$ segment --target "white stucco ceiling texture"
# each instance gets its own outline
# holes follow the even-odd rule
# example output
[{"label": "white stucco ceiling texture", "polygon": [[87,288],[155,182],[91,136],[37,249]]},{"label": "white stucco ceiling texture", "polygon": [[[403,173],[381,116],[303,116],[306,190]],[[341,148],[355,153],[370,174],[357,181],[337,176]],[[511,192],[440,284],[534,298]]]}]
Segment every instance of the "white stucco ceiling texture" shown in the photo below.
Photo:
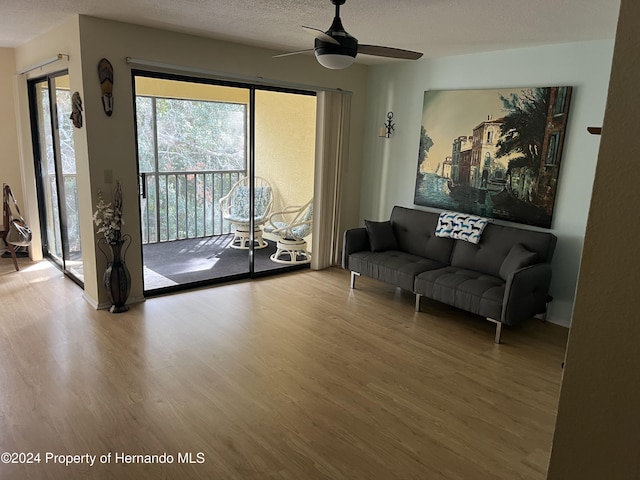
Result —
[{"label": "white stucco ceiling texture", "polygon": [[[609,38],[614,38],[620,0],[399,0],[348,0],[341,8],[341,16],[345,29],[362,43],[387,46],[419,51],[427,57],[432,57]],[[313,39],[300,28],[305,25],[327,30],[333,18],[334,7],[329,0],[15,0],[0,0],[0,47],[17,47],[63,22],[73,15],[82,14],[267,48],[282,52],[313,48]],[[357,61],[370,64],[390,61],[360,54]]]}]

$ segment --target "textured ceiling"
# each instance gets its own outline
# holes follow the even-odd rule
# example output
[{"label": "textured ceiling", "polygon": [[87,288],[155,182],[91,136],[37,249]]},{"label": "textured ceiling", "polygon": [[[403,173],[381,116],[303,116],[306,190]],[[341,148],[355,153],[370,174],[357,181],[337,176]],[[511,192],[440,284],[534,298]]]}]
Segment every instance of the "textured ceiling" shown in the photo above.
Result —
[{"label": "textured ceiling", "polygon": [[[568,42],[614,38],[620,0],[348,0],[340,12],[346,30],[363,43],[421,51],[427,57],[433,57]],[[331,23],[334,7],[329,0],[0,0],[0,47],[16,47],[58,25],[74,14],[82,14],[274,49],[280,52],[294,51],[312,47],[314,40],[299,27],[306,24],[326,31]],[[379,63],[387,60],[359,54],[359,63]]]}]

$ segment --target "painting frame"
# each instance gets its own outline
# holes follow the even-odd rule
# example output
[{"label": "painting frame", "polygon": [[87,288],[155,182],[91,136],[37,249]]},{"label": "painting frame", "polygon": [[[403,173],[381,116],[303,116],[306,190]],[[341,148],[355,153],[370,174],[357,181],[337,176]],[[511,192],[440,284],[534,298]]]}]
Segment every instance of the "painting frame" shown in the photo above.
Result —
[{"label": "painting frame", "polygon": [[416,205],[466,213],[545,228],[551,228],[573,87],[568,85],[547,87],[522,87],[457,90],[428,90],[424,92],[419,150],[414,199]]}]

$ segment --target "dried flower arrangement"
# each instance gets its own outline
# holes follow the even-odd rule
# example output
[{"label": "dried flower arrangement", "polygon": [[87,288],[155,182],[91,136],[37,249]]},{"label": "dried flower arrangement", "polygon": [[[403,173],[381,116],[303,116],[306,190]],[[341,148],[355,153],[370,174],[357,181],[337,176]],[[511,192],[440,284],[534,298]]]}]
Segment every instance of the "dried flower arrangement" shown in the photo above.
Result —
[{"label": "dried flower arrangement", "polygon": [[119,181],[116,181],[116,186],[113,193],[113,200],[109,203],[105,203],[102,192],[98,191],[98,203],[92,219],[98,228],[97,232],[103,234],[106,241],[110,244],[114,244],[121,240],[122,234],[121,230],[124,223],[122,219],[122,190]]}]

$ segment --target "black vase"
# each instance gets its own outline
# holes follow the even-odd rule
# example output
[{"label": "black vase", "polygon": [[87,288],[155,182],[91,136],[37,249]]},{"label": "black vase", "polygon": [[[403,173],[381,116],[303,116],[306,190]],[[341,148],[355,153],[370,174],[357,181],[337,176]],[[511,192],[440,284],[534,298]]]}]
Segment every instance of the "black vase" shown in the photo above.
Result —
[{"label": "black vase", "polygon": [[121,238],[108,243],[111,251],[111,259],[108,258],[108,264],[103,277],[105,287],[110,301],[112,305],[108,310],[112,313],[119,313],[126,312],[129,308],[126,304],[130,291],[131,285],[131,280],[130,273],[125,263],[124,258],[126,251],[124,247],[126,240],[130,240],[130,235],[125,235]]}]

